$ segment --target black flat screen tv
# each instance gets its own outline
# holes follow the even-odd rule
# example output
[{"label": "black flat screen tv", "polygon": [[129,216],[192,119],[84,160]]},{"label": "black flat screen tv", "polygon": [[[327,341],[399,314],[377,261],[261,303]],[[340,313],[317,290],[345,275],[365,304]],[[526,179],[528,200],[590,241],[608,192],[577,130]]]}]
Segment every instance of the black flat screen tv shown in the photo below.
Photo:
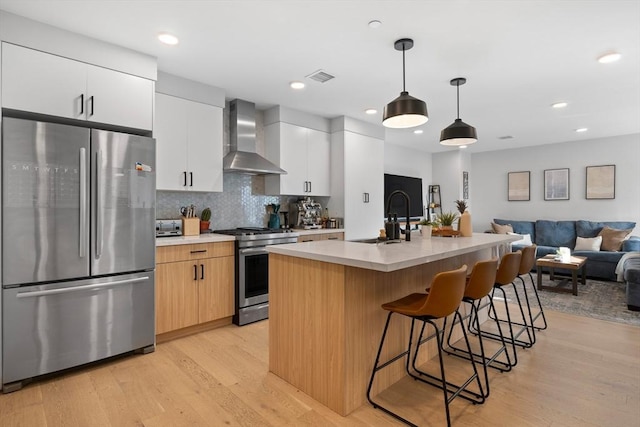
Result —
[{"label": "black flat screen tv", "polygon": [[[402,190],[409,196],[410,202],[410,212],[409,217],[415,219],[424,216],[424,209],[422,187],[422,179],[418,178],[388,174],[384,174],[384,204],[385,209],[390,195],[394,190]],[[392,200],[390,205],[389,212],[398,214],[398,218],[406,218],[404,198],[400,195],[395,195]],[[385,210],[385,217],[388,214]]]}]

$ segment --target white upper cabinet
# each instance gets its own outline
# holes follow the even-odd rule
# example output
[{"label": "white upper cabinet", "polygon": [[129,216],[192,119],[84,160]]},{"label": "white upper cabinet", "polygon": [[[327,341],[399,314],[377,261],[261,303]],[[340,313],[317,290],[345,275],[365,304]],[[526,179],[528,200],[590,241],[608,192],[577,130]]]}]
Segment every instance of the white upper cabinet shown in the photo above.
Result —
[{"label": "white upper cabinet", "polygon": [[278,175],[267,175],[265,179],[265,187],[267,194],[326,196],[330,196],[330,134],[325,132],[305,127],[282,122],[276,122],[265,127],[265,152],[266,158],[285,170],[288,174]]},{"label": "white upper cabinet", "polygon": [[344,135],[344,220],[349,239],[366,238],[376,237],[384,221],[384,141],[376,138],[346,131]]},{"label": "white upper cabinet", "polygon": [[153,123],[153,81],[143,78],[95,66],[39,51],[10,44],[2,43],[2,107],[72,119],[87,120],[100,123],[146,130],[151,130]]},{"label": "white upper cabinet", "polygon": [[87,64],[87,92],[88,98],[86,107],[87,113],[87,120],[94,122],[111,124],[126,127],[151,130],[153,123],[153,96],[154,88],[151,80]]},{"label": "white upper cabinet", "polygon": [[157,190],[177,190],[219,192],[223,190],[222,160],[223,156],[223,113],[222,108],[163,94],[157,92],[154,135],[157,144],[156,157],[157,171],[156,180]]}]

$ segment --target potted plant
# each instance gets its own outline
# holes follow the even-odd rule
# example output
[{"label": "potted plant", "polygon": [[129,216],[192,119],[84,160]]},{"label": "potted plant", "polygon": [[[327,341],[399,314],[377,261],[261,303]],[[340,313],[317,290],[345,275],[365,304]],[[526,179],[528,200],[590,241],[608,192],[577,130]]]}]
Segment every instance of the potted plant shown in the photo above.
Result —
[{"label": "potted plant", "polygon": [[457,218],[459,216],[454,212],[452,212],[448,211],[450,212],[445,212],[438,214],[437,218],[437,222],[439,223],[441,229],[444,230],[452,230],[453,228],[453,224]]},{"label": "potted plant", "polygon": [[430,237],[432,233],[432,231],[434,224],[429,220],[425,218],[426,219],[423,219],[418,223],[420,234],[424,236],[425,237]]},{"label": "potted plant", "polygon": [[211,212],[210,208],[206,208],[202,210],[200,217],[200,230],[203,231],[208,230],[210,225]]}]

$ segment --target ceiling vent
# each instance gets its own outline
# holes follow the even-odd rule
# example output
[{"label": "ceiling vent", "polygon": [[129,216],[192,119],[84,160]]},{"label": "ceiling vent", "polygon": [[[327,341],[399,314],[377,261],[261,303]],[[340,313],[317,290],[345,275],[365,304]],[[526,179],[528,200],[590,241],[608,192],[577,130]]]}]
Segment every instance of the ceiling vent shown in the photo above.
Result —
[{"label": "ceiling vent", "polygon": [[318,70],[305,77],[321,83],[324,83],[330,80],[335,78],[336,77],[322,70]]},{"label": "ceiling vent", "polygon": [[505,135],[507,136],[501,136],[497,138],[501,140],[513,139],[513,136],[509,135]]}]

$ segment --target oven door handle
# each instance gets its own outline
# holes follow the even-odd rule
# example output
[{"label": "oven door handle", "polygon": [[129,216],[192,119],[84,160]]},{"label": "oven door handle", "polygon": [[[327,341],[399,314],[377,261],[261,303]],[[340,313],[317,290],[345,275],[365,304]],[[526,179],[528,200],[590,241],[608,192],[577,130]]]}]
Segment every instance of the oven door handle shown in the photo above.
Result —
[{"label": "oven door handle", "polygon": [[268,254],[268,251],[263,247],[259,247],[261,248],[247,248],[239,249],[239,254],[242,255],[264,254]]}]

